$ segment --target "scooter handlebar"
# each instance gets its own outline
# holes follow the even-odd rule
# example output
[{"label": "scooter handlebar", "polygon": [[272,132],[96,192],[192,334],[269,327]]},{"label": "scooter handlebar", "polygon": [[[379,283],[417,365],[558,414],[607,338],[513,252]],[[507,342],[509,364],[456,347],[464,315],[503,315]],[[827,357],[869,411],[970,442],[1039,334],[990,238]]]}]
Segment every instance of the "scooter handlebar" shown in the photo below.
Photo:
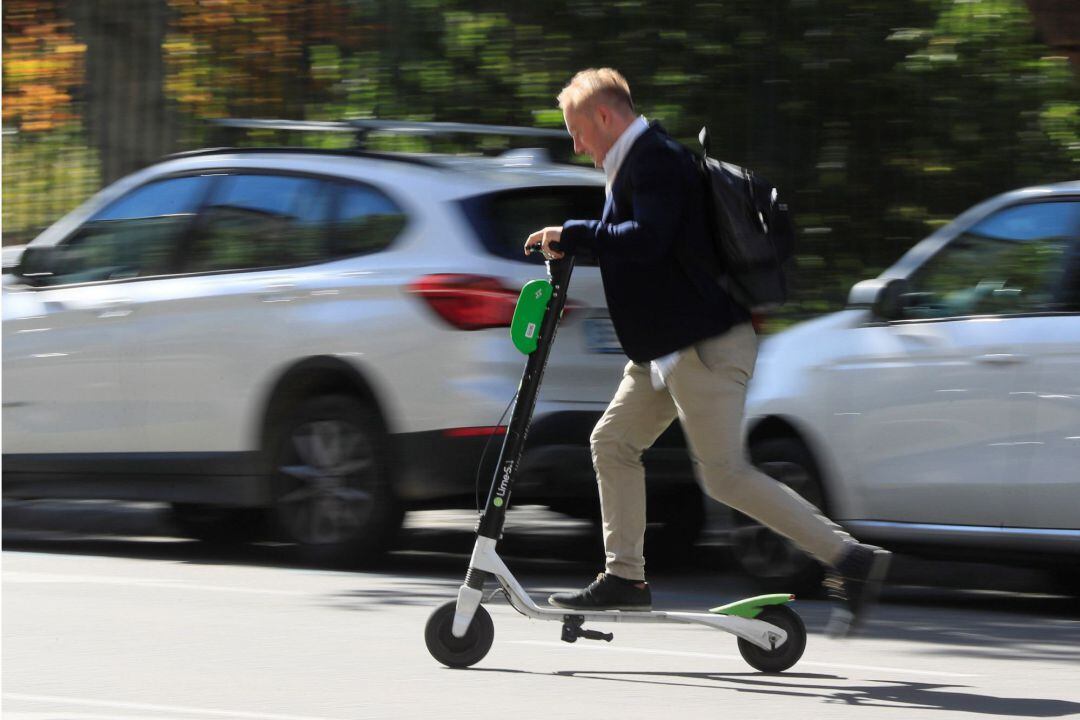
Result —
[{"label": "scooter handlebar", "polygon": [[[540,253],[542,253],[542,249],[541,245],[534,245],[529,248],[529,255],[534,255]],[[560,249],[559,245],[560,244],[556,241],[549,244],[549,247],[557,251]]]}]

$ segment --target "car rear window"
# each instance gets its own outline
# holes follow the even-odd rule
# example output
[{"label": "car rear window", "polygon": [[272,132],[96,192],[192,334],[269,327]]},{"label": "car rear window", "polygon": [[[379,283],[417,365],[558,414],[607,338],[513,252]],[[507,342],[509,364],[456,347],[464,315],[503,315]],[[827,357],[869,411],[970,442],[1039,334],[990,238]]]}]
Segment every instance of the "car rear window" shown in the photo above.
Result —
[{"label": "car rear window", "polygon": [[[567,219],[599,219],[602,213],[604,202],[603,188],[599,186],[554,186],[511,190],[478,196],[464,200],[463,207],[481,242],[488,252],[501,257],[526,263],[543,264],[543,258],[538,255],[526,257],[523,251],[524,243],[529,234],[546,226],[561,226]],[[587,254],[579,254],[576,263],[580,265],[596,265],[595,259]]]}]

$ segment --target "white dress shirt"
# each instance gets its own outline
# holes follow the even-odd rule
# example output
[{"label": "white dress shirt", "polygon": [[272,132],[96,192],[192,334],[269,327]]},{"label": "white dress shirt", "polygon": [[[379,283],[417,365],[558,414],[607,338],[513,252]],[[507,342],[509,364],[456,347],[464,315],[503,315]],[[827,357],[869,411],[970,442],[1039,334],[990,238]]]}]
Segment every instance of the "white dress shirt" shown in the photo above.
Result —
[{"label": "white dress shirt", "polygon": [[632,121],[615,142],[606,154],[602,164],[606,177],[606,194],[610,196],[613,183],[626,156],[636,139],[648,129],[648,124],[644,116],[639,116],[636,120]]}]

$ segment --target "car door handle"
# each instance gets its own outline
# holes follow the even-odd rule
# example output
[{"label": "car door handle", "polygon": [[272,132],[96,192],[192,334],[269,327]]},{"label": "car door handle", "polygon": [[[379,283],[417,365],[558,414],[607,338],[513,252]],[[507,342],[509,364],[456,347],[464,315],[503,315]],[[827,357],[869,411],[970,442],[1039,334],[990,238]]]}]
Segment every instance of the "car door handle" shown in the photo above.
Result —
[{"label": "car door handle", "polygon": [[277,302],[290,302],[297,299],[298,296],[293,292],[296,287],[295,283],[289,282],[276,282],[266,284],[258,294],[259,300],[266,303]]},{"label": "car door handle", "polygon": [[987,353],[974,357],[975,362],[990,365],[1013,365],[1022,363],[1028,361],[1028,356],[1023,354],[1005,353]]},{"label": "car door handle", "polygon": [[932,330],[921,328],[906,327],[896,330],[896,336],[904,340],[918,343],[927,347],[937,347],[945,344],[944,338]]},{"label": "car door handle", "polygon": [[134,307],[134,301],[130,298],[116,298],[101,303],[98,307],[97,318],[102,319],[117,318],[126,317],[132,314]]}]

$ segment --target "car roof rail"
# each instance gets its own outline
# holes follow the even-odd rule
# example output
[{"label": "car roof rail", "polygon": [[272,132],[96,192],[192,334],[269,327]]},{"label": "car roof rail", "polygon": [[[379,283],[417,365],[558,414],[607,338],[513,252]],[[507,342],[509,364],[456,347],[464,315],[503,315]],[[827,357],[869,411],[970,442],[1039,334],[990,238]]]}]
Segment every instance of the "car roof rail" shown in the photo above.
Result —
[{"label": "car roof rail", "polygon": [[166,155],[163,159],[176,159],[225,154],[241,154],[290,153],[310,155],[328,155],[340,157],[359,157],[405,163],[444,170],[446,166],[429,157],[415,154],[359,150],[350,148],[334,149],[288,146],[247,146],[243,147],[227,146],[220,146],[176,152]]},{"label": "car roof rail", "polygon": [[366,150],[367,137],[373,133],[382,133],[424,136],[436,136],[462,134],[490,136],[523,137],[553,140],[568,140],[570,135],[564,130],[527,127],[467,123],[372,119],[354,119],[339,121],[315,121],[301,120],[224,118],[211,120],[212,125],[229,129],[257,129],[278,131],[352,133],[354,137],[353,149]]},{"label": "car roof rail", "polygon": [[543,138],[555,140],[569,140],[569,134],[564,130],[528,127],[450,122],[404,121],[371,119],[356,119],[345,122],[362,133],[379,132],[433,136],[431,135],[470,134],[492,136]]},{"label": "car roof rail", "polygon": [[545,148],[516,148],[502,152],[497,158],[506,164],[513,166],[542,165],[547,165],[553,162],[550,152]]},{"label": "car roof rail", "polygon": [[350,147],[337,149],[304,147],[293,145],[238,146],[230,137],[219,135],[211,138],[216,146],[172,153],[164,157],[171,159],[230,153],[296,153],[362,157],[407,163],[445,169],[445,165],[434,156],[416,153],[367,150],[367,136],[372,133],[409,134],[423,136],[436,136],[458,134],[523,137],[549,142],[556,147],[554,152],[549,148],[512,148],[503,152],[502,157],[510,156],[519,163],[538,165],[553,162],[553,156],[560,162],[569,162],[569,135],[565,130],[466,123],[357,119],[341,121],[320,121],[246,118],[220,118],[208,120],[210,124],[227,134],[237,130],[252,129],[286,132],[305,132],[351,134],[353,141]]}]

